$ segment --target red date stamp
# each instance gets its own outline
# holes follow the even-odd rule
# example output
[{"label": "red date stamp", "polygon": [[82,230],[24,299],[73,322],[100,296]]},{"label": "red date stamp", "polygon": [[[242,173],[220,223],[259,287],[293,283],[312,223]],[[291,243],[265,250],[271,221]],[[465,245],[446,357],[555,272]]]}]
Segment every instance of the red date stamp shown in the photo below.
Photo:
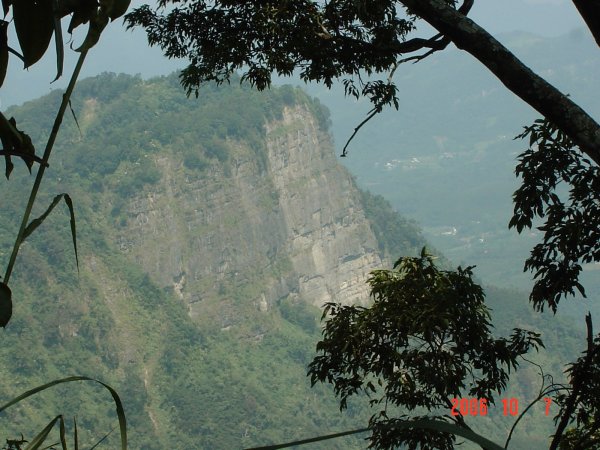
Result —
[{"label": "red date stamp", "polygon": [[[452,407],[450,412],[452,416],[478,416],[476,415],[485,416],[488,414],[488,404],[487,399],[467,398],[451,398]],[[512,397],[508,399],[504,398],[501,400],[503,408],[503,416],[517,416],[519,413],[519,403],[517,398]],[[545,406],[545,415],[548,416],[552,399],[548,397],[544,398]]]}]

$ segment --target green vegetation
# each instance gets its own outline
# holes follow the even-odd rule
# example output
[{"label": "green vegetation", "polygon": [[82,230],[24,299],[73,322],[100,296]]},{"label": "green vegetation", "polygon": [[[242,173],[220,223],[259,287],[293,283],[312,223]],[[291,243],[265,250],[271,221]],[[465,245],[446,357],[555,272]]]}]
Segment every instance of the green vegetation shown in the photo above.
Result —
[{"label": "green vegetation", "polygon": [[382,196],[373,194],[368,191],[360,190],[361,202],[365,209],[365,215],[370,220],[372,228],[378,241],[380,251],[392,259],[396,255],[410,255],[415,254],[425,245],[425,241],[423,237],[420,229],[416,222],[401,217]]},{"label": "green vegetation", "polygon": [[[105,74],[81,82],[72,103],[82,131],[68,119],[57,142],[57,151],[38,203],[47,205],[53,197],[45,192],[66,191],[73,197],[77,221],[80,273],[78,277],[70,240],[68,215],[52,213],[22,248],[11,284],[13,296],[18,296],[14,316],[4,334],[0,357],[3,379],[2,397],[7,398],[50,379],[77,373],[104,380],[120,393],[128,420],[130,447],[147,449],[186,448],[240,448],[351,427],[364,416],[359,410],[347,418],[339,415],[335,401],[309,388],[305,372],[318,336],[318,310],[303,303],[274,304],[267,313],[259,312],[251,302],[262,290],[262,275],[248,273],[241,279],[225,276],[211,297],[213,279],[203,279],[207,290],[198,289],[204,314],[193,319],[170,285],[165,286],[125,252],[119,239],[136,218],[131,204],[154,191],[165,175],[159,158],[166,155],[182,163],[183,170],[171,173],[181,185],[184,177],[199,178],[208,167],[225,174],[242,145],[264,158],[264,122],[279,118],[284,107],[300,103],[314,109],[316,103],[294,88],[286,88],[265,97],[243,86],[207,87],[201,99],[188,99],[180,93],[176,75],[147,81],[121,75]],[[116,418],[94,389],[55,388],[8,412],[2,419],[6,437],[31,437],[60,410],[76,416],[80,444],[91,445],[111,429]],[[22,193],[30,180],[18,166],[3,190],[0,243],[0,257],[7,258],[23,201]],[[39,117],[35,101],[9,111],[38,139],[42,139],[45,108],[57,100],[56,93],[40,99]],[[265,269],[282,278],[288,277],[293,267],[282,257]],[[273,189],[259,193],[258,202],[269,212],[279,204]],[[361,448],[360,438],[350,437],[335,443],[336,448]],[[119,440],[115,433],[103,444],[111,449]],[[203,164],[188,163],[194,148]],[[35,206],[32,217],[38,217],[44,210]],[[67,431],[73,433],[73,426],[65,416]],[[239,227],[232,212],[230,227]],[[225,123],[231,115],[239,121]]]},{"label": "green vegetation", "polygon": [[[196,185],[206,179],[206,167],[192,168],[185,164],[186,140],[177,138],[162,142],[152,133],[158,117],[166,129],[178,129],[181,120],[187,119],[192,141],[215,173],[225,174],[239,156],[264,150],[264,130],[242,122],[250,136],[250,144],[239,131],[236,138],[206,133],[204,137],[191,125],[206,119],[205,131],[218,124],[219,99],[229,97],[240,109],[247,103],[263,109],[264,121],[287,105],[277,89],[267,96],[239,86],[206,87],[207,96],[194,100],[180,96],[172,114],[163,110],[152,122],[135,121],[139,109],[141,118],[148,106],[140,90],[147,89],[165,98],[176,95],[176,76],[145,81],[108,73],[83,82],[73,102],[83,135],[70,120],[59,138],[55,162],[48,173],[45,190],[69,192],[75,203],[81,272],[78,277],[68,230],[69,216],[53,213],[28,240],[18,260],[11,288],[19,296],[13,319],[3,334],[4,344],[0,353],[3,380],[2,397],[9,398],[28,388],[55,378],[77,373],[106,381],[121,394],[128,421],[131,448],[241,448],[352,429],[367,422],[370,412],[367,401],[350,401],[343,415],[325,387],[310,389],[305,370],[319,338],[318,309],[286,298],[260,312],[254,302],[263,290],[265,277],[292,284],[290,260],[277,256],[275,249],[265,250],[273,259],[267,267],[258,269],[255,261],[248,264],[252,270],[239,274],[217,271],[217,262],[207,261],[205,254],[199,264],[216,264],[210,276],[194,281],[193,274],[185,274],[197,297],[189,306],[179,298],[170,276],[166,282],[159,269],[151,272],[143,265],[153,256],[135,253],[135,243],[128,242],[141,234],[144,199],[153,198],[157,211],[165,211],[166,230],[149,231],[147,237],[177,247],[175,235],[185,243],[181,251],[192,253],[200,251],[193,243],[196,237],[182,230],[168,208],[171,206],[156,193],[167,185],[176,189],[176,196],[185,189],[194,198]],[[78,415],[78,433],[82,443],[93,443],[112,428],[115,416],[109,408],[102,409],[101,394],[92,389],[49,391],[3,417],[7,437],[30,436],[52,419],[45,414],[56,409]],[[401,218],[379,198],[362,193],[363,209],[377,234],[399,234],[380,243],[380,250],[410,252],[423,242],[417,226]],[[0,256],[6,258],[23,201],[21,193],[29,180],[19,167],[5,185],[1,217]],[[519,320],[518,326],[528,328],[532,316],[523,304],[523,294],[491,291],[489,302],[497,309],[499,328]],[[130,133],[138,136],[137,146],[114,153],[103,152],[95,138],[106,144],[113,131],[95,129],[95,121],[106,124],[109,116],[121,110],[122,123],[132,123]],[[541,353],[544,367],[560,367],[561,357],[572,354],[582,341],[565,321],[553,342],[553,354]],[[229,199],[217,196],[232,179],[225,177],[213,187],[208,197],[195,200],[185,211],[215,208]],[[548,435],[537,414],[525,420],[514,443]],[[223,215],[227,220],[217,225],[206,222],[199,230],[228,233],[246,228],[232,210]],[[479,432],[495,438],[504,434],[507,420],[477,421]],[[24,122],[26,116],[33,135],[36,129],[35,101],[9,111]],[[364,440],[353,436],[317,445],[314,448],[364,448]],[[264,206],[264,223],[274,220],[272,211],[278,200],[266,189],[255,195]],[[229,158],[222,160],[204,154],[214,138],[228,146]],[[528,372],[523,386],[510,387],[522,400],[537,383],[535,368]],[[288,88],[282,92],[293,92],[298,103],[310,102],[297,90]],[[129,114],[133,120],[124,122],[125,105],[137,105]],[[95,164],[84,164],[81,153],[94,149],[88,154]],[[49,204],[53,196],[40,193],[40,205]],[[202,221],[211,211],[197,211],[205,216],[191,216],[186,219]],[[118,437],[111,435],[105,445],[116,446]],[[167,157],[172,170],[165,171],[161,159]],[[117,80],[123,91],[117,93],[111,81]],[[104,101],[102,85],[112,94]],[[246,238],[247,246],[260,245]],[[140,179],[133,188],[129,179]],[[34,218],[44,209],[34,209]]]},{"label": "green vegetation", "polygon": [[[348,0],[325,2],[299,0],[276,5],[234,1],[209,3],[193,1],[180,8],[171,8],[168,0],[155,9],[143,4],[127,16],[128,25],[145,27],[149,42],[162,48],[168,56],[188,57],[189,65],[182,72],[182,84],[191,93],[208,81],[226,82],[236,70],[244,70],[242,77],[261,90],[270,86],[272,74],[289,76],[297,69],[303,81],[321,82],[329,88],[342,77],[346,95],[370,100],[372,108],[343,147],[342,157],[357,131],[387,106],[400,107],[394,75],[400,64],[421,61],[452,43],[473,56],[515,94],[543,116],[518,137],[529,137],[529,149],[520,155],[516,173],[522,184],[514,195],[515,210],[509,225],[519,232],[533,227],[534,218],[542,222],[543,242],[535,246],[524,266],[535,275],[530,299],[538,311],[548,307],[556,312],[560,297],[585,293],[579,277],[583,264],[600,263],[600,243],[598,239],[600,139],[600,126],[585,110],[527,66],[468,16],[475,1],[413,0],[359,2]],[[516,357],[526,352],[525,338],[519,331],[510,346],[514,353],[500,348],[490,350],[481,361],[472,362],[480,356],[479,340],[444,348],[448,318],[434,306],[426,304],[411,315],[406,309],[386,311],[403,292],[377,290],[382,286],[374,285],[375,304],[361,312],[331,303],[327,309],[334,315],[326,322],[324,338],[311,368],[313,381],[331,382],[343,408],[348,396],[360,391],[376,393],[376,388],[367,379],[375,377],[386,392],[377,402],[409,408],[424,407],[429,411],[450,401],[448,395],[460,395],[465,372],[449,371],[450,381],[440,377],[435,368],[449,359],[464,366],[466,353],[474,367],[460,368],[475,377],[468,393],[491,397],[478,387],[490,382],[499,393],[505,388],[507,375],[492,364],[497,360],[516,369]],[[600,445],[595,437],[600,418],[600,396],[596,381],[600,375],[600,335],[595,337],[590,313],[586,317],[586,351],[578,360],[569,364],[570,383],[556,387],[553,383],[539,389],[560,405],[550,450],[567,445],[565,438],[566,426],[574,424],[580,433],[574,449]],[[386,449],[407,443],[410,448],[454,448],[453,435],[397,432],[386,408],[369,421],[371,447]],[[413,283],[418,287],[406,303],[417,303],[434,291],[443,296],[445,288],[473,297],[469,284],[425,274]],[[410,350],[413,335],[435,355],[422,365],[418,360],[414,372],[404,378],[395,373],[406,368],[406,355],[421,357]],[[600,26],[595,6],[575,0],[575,6],[599,46]],[[427,40],[413,33],[423,21],[437,32]],[[412,272],[405,267],[397,276],[398,286],[405,288]],[[478,324],[476,319],[465,333],[487,332],[488,321]],[[433,342],[426,321],[434,322],[441,336]],[[469,302],[475,307],[484,302],[482,292]],[[445,418],[463,426],[462,414]],[[421,267],[423,263],[402,259],[398,262]],[[569,191],[568,200],[560,199],[564,184]],[[471,369],[483,371],[480,379]],[[428,401],[427,394],[442,397]],[[407,314],[416,321],[403,322]],[[404,336],[404,327],[414,331]],[[470,282],[471,269],[465,269]]]}]

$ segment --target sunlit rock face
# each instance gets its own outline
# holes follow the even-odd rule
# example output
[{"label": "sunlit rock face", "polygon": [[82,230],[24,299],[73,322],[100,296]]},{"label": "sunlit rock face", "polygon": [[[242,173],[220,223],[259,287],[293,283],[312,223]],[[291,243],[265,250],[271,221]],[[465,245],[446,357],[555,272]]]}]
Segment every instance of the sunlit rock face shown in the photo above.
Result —
[{"label": "sunlit rock face", "polygon": [[225,299],[252,303],[258,310],[266,312],[278,301],[289,296],[319,306],[326,302],[363,303],[368,300],[368,287],[365,282],[370,271],[382,266],[375,238],[360,204],[358,192],[350,176],[336,160],[330,138],[306,107],[285,107],[281,118],[266,124],[266,146],[258,153],[243,142],[228,141],[230,156],[227,163],[216,164],[200,172],[188,171],[175,152],[160,151],[153,161],[161,172],[161,180],[142,196],[134,198],[128,206],[128,222],[118,237],[121,250],[128,253],[162,286],[171,288],[188,305],[190,315],[197,316]]}]

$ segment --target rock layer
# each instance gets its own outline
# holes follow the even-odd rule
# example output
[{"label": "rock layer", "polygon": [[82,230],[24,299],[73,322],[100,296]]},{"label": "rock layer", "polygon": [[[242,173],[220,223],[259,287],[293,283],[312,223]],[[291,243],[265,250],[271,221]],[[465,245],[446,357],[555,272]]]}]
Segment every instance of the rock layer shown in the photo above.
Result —
[{"label": "rock layer", "polygon": [[319,306],[330,301],[349,303],[367,302],[369,289],[365,282],[370,271],[382,265],[375,237],[361,207],[357,189],[350,175],[336,160],[329,135],[322,130],[304,106],[284,108],[283,117],[266,125],[266,159],[243,143],[229,141],[230,158],[227,164],[215,164],[200,174],[187,170],[174,152],[161,152],[154,162],[161,172],[161,181],[142,197],[135,198],[128,207],[128,221],[119,238],[120,250],[130,253],[159,284],[171,288],[188,305],[191,316],[202,315],[204,300],[213,301],[229,297],[252,301],[259,310],[266,311],[280,299],[291,297]]}]

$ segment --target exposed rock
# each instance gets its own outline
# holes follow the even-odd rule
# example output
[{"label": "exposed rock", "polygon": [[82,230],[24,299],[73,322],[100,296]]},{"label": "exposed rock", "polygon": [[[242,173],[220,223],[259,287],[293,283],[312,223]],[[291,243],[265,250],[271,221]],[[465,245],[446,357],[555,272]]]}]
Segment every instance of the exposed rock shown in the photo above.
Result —
[{"label": "exposed rock", "polygon": [[349,174],[336,160],[330,137],[320,129],[313,116],[303,107],[285,108],[282,120],[270,122],[266,127],[266,161],[261,162],[254,151],[239,143],[231,142],[230,170],[225,170],[224,165],[214,164],[199,177],[189,173],[173,154],[162,152],[154,161],[162,174],[162,180],[152,187],[152,191],[132,201],[128,207],[128,224],[117,239],[122,250],[130,253],[162,286],[171,286],[187,305],[192,316],[199,314],[204,304],[198,299],[226,297],[232,295],[250,296],[260,311],[265,311],[279,299],[295,292],[305,301],[318,306],[330,301],[351,303],[368,301],[368,286],[364,283],[369,272],[382,265],[375,238],[361,208],[357,190]]}]

